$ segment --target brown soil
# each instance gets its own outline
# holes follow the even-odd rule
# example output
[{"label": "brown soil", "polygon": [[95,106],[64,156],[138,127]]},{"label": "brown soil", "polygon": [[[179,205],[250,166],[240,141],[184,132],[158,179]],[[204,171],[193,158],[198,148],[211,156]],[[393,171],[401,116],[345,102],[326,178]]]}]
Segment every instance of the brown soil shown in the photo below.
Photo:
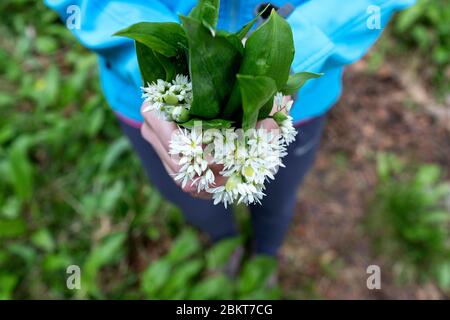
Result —
[{"label": "brown soil", "polygon": [[[377,182],[375,170],[375,155],[381,151],[387,151],[414,163],[435,163],[440,165],[448,178],[450,171],[450,133],[421,106],[414,103],[391,70],[384,68],[373,74],[368,74],[363,61],[348,69],[344,78],[345,91],[339,103],[331,110],[321,147],[315,166],[302,187],[293,226],[282,251],[284,259],[281,269],[281,281],[286,298],[294,297],[336,299],[434,299],[445,297],[433,284],[398,284],[391,273],[396,261],[386,261],[375,256],[371,249],[369,236],[363,227],[362,222]],[[366,268],[371,264],[379,265],[381,269],[382,290],[368,290],[366,284]]]}]

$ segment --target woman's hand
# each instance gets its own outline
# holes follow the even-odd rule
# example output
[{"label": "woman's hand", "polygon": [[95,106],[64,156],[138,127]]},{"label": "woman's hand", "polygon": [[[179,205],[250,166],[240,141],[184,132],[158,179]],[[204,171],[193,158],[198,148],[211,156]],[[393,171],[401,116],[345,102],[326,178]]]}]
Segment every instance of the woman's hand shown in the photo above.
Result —
[{"label": "woman's hand", "polygon": [[[169,151],[169,142],[171,141],[172,135],[177,129],[177,127],[174,123],[163,120],[158,117],[155,111],[147,112],[142,111],[149,105],[145,102],[141,108],[141,113],[144,119],[144,123],[141,128],[141,133],[144,139],[150,143],[160,158],[168,174],[173,178],[180,168],[177,161],[170,156]],[[211,194],[204,191],[199,192],[198,194],[196,184],[192,185],[192,182],[189,182],[181,189],[185,192],[189,193],[191,196],[207,200],[212,198]],[[226,179],[219,174],[222,168],[222,166],[210,163],[209,167],[213,172],[215,176],[215,188],[226,184]],[[278,127],[273,119],[265,119],[257,123],[257,127],[261,127],[262,124],[266,130],[277,129]],[[181,187],[181,183],[178,181],[174,182]],[[272,113],[276,111],[275,108]]]},{"label": "woman's hand", "polygon": [[[169,153],[169,143],[171,140],[172,134],[177,130],[177,126],[174,123],[163,120],[158,117],[155,111],[147,112],[142,111],[148,106],[145,102],[141,108],[141,113],[144,119],[144,122],[141,128],[141,134],[145,140],[146,140],[151,144],[161,160],[168,174],[173,178],[175,174],[179,171],[180,167],[175,159],[172,158]],[[182,190],[190,194],[191,196],[203,199],[211,199],[211,195],[205,191],[198,193],[196,185],[192,185],[192,182],[188,182]],[[215,186],[220,186],[225,184],[225,179],[218,174],[221,170],[220,166],[214,165],[210,165],[210,168],[215,175]],[[181,187],[181,183],[178,181],[175,182]]]}]

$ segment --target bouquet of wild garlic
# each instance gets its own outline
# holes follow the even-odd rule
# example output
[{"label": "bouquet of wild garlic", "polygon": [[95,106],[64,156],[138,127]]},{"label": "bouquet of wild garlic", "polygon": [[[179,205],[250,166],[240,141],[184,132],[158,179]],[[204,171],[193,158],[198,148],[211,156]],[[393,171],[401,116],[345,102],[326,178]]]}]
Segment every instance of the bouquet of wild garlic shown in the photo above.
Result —
[{"label": "bouquet of wild garlic", "polygon": [[[256,17],[235,34],[216,29],[219,9],[219,0],[200,0],[188,16],[180,16],[181,24],[141,22],[133,25],[115,34],[134,39],[139,65],[144,82],[143,97],[149,103],[146,111],[156,111],[165,120],[175,122],[179,128],[170,141],[170,153],[181,167],[174,178],[184,186],[189,183],[195,186],[198,192],[205,191],[212,194],[215,204],[222,202],[226,206],[235,202],[248,204],[260,202],[264,195],[264,183],[274,177],[286,154],[286,147],[295,140],[296,131],[289,113],[292,103],[289,96],[297,92],[306,81],[321,75],[305,72],[289,75],[294,55],[294,47],[292,31],[288,23],[273,10],[268,19],[246,38],[249,32],[260,17]],[[217,186],[215,173],[208,167],[212,162],[221,166],[220,176],[227,178],[225,185]],[[279,130],[267,130],[261,126],[257,127],[257,121],[270,118],[278,125]]]}]

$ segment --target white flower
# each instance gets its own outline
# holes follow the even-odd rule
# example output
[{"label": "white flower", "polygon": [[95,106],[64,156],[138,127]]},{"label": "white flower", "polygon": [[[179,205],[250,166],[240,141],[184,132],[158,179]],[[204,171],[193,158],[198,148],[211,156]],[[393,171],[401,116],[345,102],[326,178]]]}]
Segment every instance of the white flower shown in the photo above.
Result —
[{"label": "white flower", "polygon": [[143,92],[142,96],[149,105],[143,112],[156,111],[160,117],[166,120],[180,122],[184,122],[188,120],[189,116],[188,112],[184,111],[189,111],[193,98],[192,89],[192,85],[187,76],[181,75],[177,75],[175,79],[171,82],[167,82],[159,78],[155,83],[148,83],[146,87],[141,88]]},{"label": "white flower", "polygon": [[297,133],[297,131],[294,127],[292,122],[293,118],[289,114],[290,110],[292,106],[293,102],[288,96],[284,96],[279,91],[274,98],[274,104],[277,110],[272,117],[277,123],[281,131],[281,143],[287,146],[294,141]]},{"label": "white flower", "polygon": [[281,131],[281,139],[282,141],[286,146],[290,144],[295,141],[297,133],[297,131],[293,125],[292,119],[294,119],[290,116],[287,116],[287,118],[281,122],[279,126]]},{"label": "white flower", "polygon": [[193,180],[192,185],[197,185],[197,192],[199,192],[203,190],[207,190],[210,186],[214,185],[215,181],[215,177],[213,172],[211,169],[207,169],[204,175],[201,176]]},{"label": "white flower", "polygon": [[228,204],[231,204],[237,201],[237,204],[242,203],[246,204],[246,205],[258,203],[261,204],[261,199],[266,195],[263,193],[264,185],[262,184],[256,184],[248,183],[244,182],[242,176],[237,173],[229,178],[225,186],[222,186],[208,190],[209,192],[213,193],[213,199],[215,205],[221,202],[224,204],[225,208],[227,208]]},{"label": "white flower", "polygon": [[186,122],[189,118],[189,110],[184,106],[175,106],[171,111],[171,118],[176,122],[181,123]]},{"label": "white flower", "polygon": [[214,204],[223,203],[226,208],[229,204],[238,203],[250,204],[259,203],[264,196],[264,184],[268,179],[273,179],[279,167],[283,165],[281,160],[286,154],[285,147],[282,143],[279,137],[272,132],[261,127],[262,128],[252,130],[242,137],[235,130],[225,136],[218,138],[212,142],[216,148],[222,148],[223,150],[215,150],[215,162],[223,165],[223,169],[220,173],[221,176],[228,177],[226,185],[207,189],[207,191],[213,194]]},{"label": "white flower", "polygon": [[204,156],[204,152],[202,144],[202,134],[194,130],[183,129],[179,128],[179,131],[172,136],[169,147],[170,147],[169,154],[179,157],[178,164],[181,167],[174,177],[175,181],[181,181],[182,188],[184,188],[190,180],[192,185],[197,185],[197,191],[199,192],[209,187],[214,184],[215,178],[214,174],[208,167],[208,163]]},{"label": "white flower", "polygon": [[289,114],[293,104],[293,100],[289,97],[291,96],[285,96],[280,92],[279,92],[275,95],[274,100],[274,104],[276,107],[277,111],[281,111],[284,109],[286,112],[287,114],[288,112]]}]

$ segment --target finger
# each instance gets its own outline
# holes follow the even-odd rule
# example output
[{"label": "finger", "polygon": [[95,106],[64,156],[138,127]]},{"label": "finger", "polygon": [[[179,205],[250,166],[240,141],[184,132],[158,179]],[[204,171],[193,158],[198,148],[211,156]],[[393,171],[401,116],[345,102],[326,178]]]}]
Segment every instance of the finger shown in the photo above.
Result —
[{"label": "finger", "polygon": [[207,191],[203,191],[199,193],[195,192],[196,193],[191,193],[191,196],[195,198],[197,198],[203,200],[211,200],[212,198],[212,194],[205,192]]},{"label": "finger", "polygon": [[260,128],[262,127],[267,130],[276,129],[278,129],[278,125],[277,124],[273,119],[269,118],[262,120],[258,122],[257,121],[256,128]]},{"label": "finger", "polygon": [[178,164],[175,160],[171,158],[167,151],[163,146],[152,129],[148,125],[144,123],[141,128],[141,134],[144,138],[146,140],[151,144],[165,166],[167,170],[169,168],[168,172],[172,174],[178,172],[179,168]]},{"label": "finger", "polygon": [[156,110],[149,111],[145,112],[146,109],[150,104],[147,102],[141,106],[141,114],[143,117],[145,122],[153,131],[158,133],[156,137],[160,140],[167,150],[168,148],[168,143],[173,133],[177,128],[177,127],[173,122],[169,122],[164,120],[159,117]]}]

